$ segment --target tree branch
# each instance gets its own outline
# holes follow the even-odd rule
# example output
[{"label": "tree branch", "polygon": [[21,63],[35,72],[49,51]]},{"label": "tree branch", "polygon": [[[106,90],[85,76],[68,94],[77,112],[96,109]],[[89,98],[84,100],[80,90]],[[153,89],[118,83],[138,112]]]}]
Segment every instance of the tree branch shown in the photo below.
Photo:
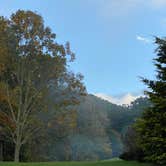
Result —
[{"label": "tree branch", "polygon": [[14,113],[14,109],[13,108],[10,100],[10,96],[8,87],[8,83],[7,86],[7,99],[10,109],[11,114],[14,121],[15,123],[16,121],[16,117]]}]

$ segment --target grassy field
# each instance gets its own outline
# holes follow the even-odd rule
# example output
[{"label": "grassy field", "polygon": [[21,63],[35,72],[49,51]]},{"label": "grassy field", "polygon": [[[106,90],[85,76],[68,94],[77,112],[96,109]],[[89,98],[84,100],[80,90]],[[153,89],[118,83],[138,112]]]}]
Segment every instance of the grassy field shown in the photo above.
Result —
[{"label": "grassy field", "polygon": [[150,166],[150,164],[139,163],[135,162],[126,161],[118,160],[109,160],[111,161],[106,161],[90,162],[51,162],[35,163],[20,163],[4,162],[0,162],[0,166]]}]

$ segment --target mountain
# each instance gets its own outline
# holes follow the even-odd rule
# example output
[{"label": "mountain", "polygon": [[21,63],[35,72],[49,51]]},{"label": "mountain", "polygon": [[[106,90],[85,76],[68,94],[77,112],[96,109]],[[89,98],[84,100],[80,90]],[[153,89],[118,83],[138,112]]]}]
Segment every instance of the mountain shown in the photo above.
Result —
[{"label": "mountain", "polygon": [[[101,143],[112,149],[112,155],[107,155],[113,157],[118,156],[122,152],[123,146],[122,138],[126,131],[129,126],[133,124],[136,119],[136,118],[140,117],[143,111],[150,103],[147,98],[140,97],[135,100],[128,106],[124,106],[113,104],[107,101],[93,95],[88,95],[82,99],[80,105],[76,107],[76,110],[78,110],[78,124],[79,128],[82,132],[83,129],[82,135],[89,135],[87,136],[98,134],[98,137],[102,135]],[[98,157],[101,158],[101,156]]]},{"label": "mountain", "polygon": [[[43,112],[38,115],[43,123],[41,124],[43,125],[42,130],[32,137],[32,140],[26,146],[23,150],[25,152],[23,156],[21,156],[22,160],[26,161],[39,161],[72,160],[94,160],[109,159],[113,157],[118,157],[122,153],[123,149],[123,141],[122,139],[127,130],[129,126],[133,124],[138,117],[140,117],[143,111],[150,103],[147,98],[139,97],[128,106],[125,106],[113,104],[96,96],[90,94],[79,99],[81,104],[73,106],[68,106],[60,110],[52,105],[50,105],[49,111]],[[54,99],[56,104],[56,96],[51,96],[53,101]]]}]

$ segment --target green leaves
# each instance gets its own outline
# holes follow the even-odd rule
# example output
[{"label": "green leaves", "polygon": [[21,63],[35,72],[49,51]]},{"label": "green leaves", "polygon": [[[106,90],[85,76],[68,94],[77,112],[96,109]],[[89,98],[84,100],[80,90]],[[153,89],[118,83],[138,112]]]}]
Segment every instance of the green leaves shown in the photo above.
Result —
[{"label": "green leaves", "polygon": [[166,66],[165,68],[166,62],[166,39],[164,38],[165,39],[156,38],[156,45],[157,43],[158,47],[156,50],[157,56],[158,57],[154,59],[156,68],[157,68],[157,76],[156,80],[152,81],[154,80],[143,79],[143,82],[147,85],[150,90],[146,92],[149,98],[152,103],[152,106],[145,110],[143,115],[141,119],[137,121],[135,127],[138,134],[138,146],[143,150],[144,154],[145,154],[144,159],[148,161],[160,164],[166,164],[166,156],[165,152],[166,146],[166,97]]}]

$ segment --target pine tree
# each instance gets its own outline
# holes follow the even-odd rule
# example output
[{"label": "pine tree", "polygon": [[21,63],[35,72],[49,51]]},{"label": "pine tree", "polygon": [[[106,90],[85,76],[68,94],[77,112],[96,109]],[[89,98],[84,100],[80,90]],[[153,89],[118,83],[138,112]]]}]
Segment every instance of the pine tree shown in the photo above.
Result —
[{"label": "pine tree", "polygon": [[147,108],[144,112],[142,118],[137,121],[136,125],[136,129],[138,133],[139,137],[138,138],[138,144],[141,148],[143,151],[145,156],[144,157],[145,161],[153,162],[158,164],[165,165],[166,163],[166,38],[160,39],[161,38],[156,38],[155,42],[158,46],[156,50],[157,56],[154,60],[154,64],[157,70],[156,79],[154,80],[143,79],[143,82],[147,85],[150,90],[145,92],[149,98],[152,104],[151,107]]}]

